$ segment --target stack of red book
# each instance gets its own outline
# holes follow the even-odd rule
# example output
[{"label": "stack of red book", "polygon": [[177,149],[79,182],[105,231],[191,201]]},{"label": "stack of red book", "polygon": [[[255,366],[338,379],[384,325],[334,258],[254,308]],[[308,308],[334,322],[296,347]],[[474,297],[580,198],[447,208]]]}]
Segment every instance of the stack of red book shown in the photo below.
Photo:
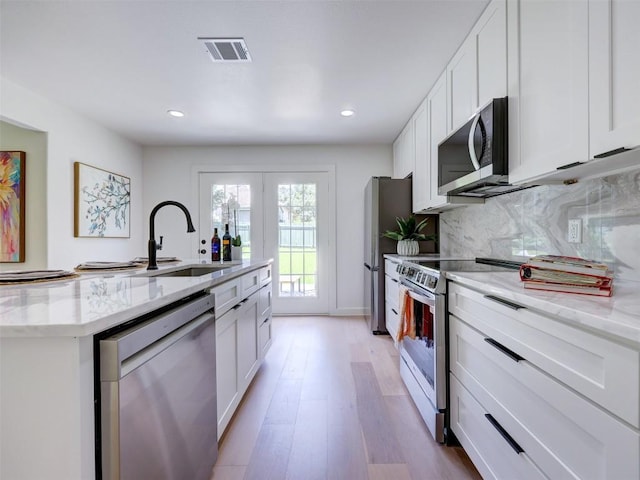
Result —
[{"label": "stack of red book", "polygon": [[602,296],[612,296],[613,274],[609,269],[607,265],[590,260],[574,257],[547,255],[540,255],[532,258],[520,267],[520,276],[525,288],[532,289]]}]

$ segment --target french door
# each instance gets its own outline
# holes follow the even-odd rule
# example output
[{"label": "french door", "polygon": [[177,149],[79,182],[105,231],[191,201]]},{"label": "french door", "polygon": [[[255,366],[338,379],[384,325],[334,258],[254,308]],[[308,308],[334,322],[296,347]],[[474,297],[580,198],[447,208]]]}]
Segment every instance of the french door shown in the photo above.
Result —
[{"label": "french door", "polygon": [[225,222],[229,224],[231,236],[241,235],[243,259],[274,258],[272,311],[277,314],[323,314],[329,311],[328,279],[330,274],[329,244],[330,240],[329,215],[329,178],[327,172],[240,172],[226,173],[199,173],[200,215],[200,241],[201,259],[210,259],[210,238],[214,228],[218,228],[219,235],[223,234]]}]

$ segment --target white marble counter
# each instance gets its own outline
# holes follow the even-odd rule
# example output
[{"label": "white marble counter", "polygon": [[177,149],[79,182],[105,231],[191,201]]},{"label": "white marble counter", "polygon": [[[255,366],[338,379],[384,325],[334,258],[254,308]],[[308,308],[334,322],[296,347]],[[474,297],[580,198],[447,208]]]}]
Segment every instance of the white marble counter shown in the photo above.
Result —
[{"label": "white marble counter", "polygon": [[[268,264],[271,260],[229,263],[229,268],[199,277],[152,277],[142,276],[151,273],[143,269],[123,272],[105,273],[84,273],[79,278],[28,285],[0,286],[0,337],[41,337],[45,336],[80,337],[94,334],[159,308],[192,294],[221,283]],[[190,266],[204,266],[197,261],[184,261],[177,264],[161,265],[158,272],[166,272]]]},{"label": "white marble counter", "polygon": [[470,260],[474,260],[474,257],[468,257],[454,256],[437,254],[425,254],[427,253],[410,256],[404,256],[397,254],[384,254],[383,257],[398,263],[405,261],[429,261],[452,260],[461,260],[465,259]]},{"label": "white marble counter", "polygon": [[517,272],[490,272],[484,273],[446,272],[447,278],[467,286],[492,294],[565,321],[588,329],[606,337],[640,348],[640,282],[618,279],[614,280],[612,297],[603,297],[564,293],[525,290]]}]

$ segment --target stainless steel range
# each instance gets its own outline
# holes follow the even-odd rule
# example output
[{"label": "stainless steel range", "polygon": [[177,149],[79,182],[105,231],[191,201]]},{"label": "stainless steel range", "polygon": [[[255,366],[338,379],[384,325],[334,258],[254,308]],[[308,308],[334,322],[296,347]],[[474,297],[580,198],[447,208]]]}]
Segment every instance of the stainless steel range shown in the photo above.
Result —
[{"label": "stainless steel range", "polygon": [[442,443],[446,442],[447,384],[447,346],[446,279],[444,272],[490,271],[519,268],[521,262],[489,259],[459,260],[430,258],[405,261],[396,268],[400,276],[402,303],[401,311],[407,316],[400,321],[405,326],[406,334],[400,343],[400,370],[401,376],[416,406],[435,440]]}]

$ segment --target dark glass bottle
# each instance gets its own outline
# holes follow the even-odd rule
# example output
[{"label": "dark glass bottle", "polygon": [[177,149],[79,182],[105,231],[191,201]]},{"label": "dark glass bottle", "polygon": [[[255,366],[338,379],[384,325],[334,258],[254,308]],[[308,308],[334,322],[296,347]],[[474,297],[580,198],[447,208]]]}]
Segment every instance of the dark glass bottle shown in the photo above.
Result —
[{"label": "dark glass bottle", "polygon": [[229,225],[225,223],[225,232],[222,238],[222,261],[231,261],[231,237],[229,231]]},{"label": "dark glass bottle", "polygon": [[221,241],[218,235],[218,229],[214,227],[214,232],[213,236],[211,240],[211,258],[213,262],[220,261],[221,257],[220,252],[221,254]]}]

